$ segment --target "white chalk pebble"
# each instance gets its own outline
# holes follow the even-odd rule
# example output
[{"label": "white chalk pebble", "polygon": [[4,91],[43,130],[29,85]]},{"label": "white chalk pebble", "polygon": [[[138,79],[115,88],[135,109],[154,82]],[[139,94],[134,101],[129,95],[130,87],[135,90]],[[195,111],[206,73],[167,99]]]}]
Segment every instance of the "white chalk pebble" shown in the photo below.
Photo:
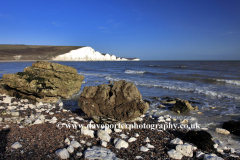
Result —
[{"label": "white chalk pebble", "polygon": [[22,146],[19,142],[15,142],[11,147],[15,149],[21,148]]}]

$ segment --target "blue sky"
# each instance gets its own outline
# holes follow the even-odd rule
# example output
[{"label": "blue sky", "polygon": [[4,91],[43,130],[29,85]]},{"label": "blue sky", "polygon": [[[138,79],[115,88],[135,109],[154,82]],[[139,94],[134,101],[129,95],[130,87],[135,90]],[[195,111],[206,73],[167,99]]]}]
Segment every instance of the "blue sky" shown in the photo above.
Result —
[{"label": "blue sky", "polygon": [[102,53],[108,53],[123,57],[137,57],[143,60],[240,60],[240,0],[43,0],[39,1],[35,0],[0,0],[0,44],[16,44],[39,45],[59,45],[82,46],[89,46]]}]

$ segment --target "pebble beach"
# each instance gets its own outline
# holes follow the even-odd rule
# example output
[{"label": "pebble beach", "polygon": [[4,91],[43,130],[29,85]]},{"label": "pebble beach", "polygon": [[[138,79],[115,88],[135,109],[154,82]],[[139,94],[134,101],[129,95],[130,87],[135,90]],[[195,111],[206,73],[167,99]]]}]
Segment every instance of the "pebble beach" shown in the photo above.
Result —
[{"label": "pebble beach", "polygon": [[[94,124],[94,122],[86,116],[78,106],[68,109],[64,107],[64,103],[54,104],[35,103],[25,99],[18,99],[4,95],[0,95],[0,104],[1,120],[0,124],[1,140],[1,159],[91,159],[93,155],[101,157],[103,159],[201,159],[209,157],[214,157],[220,159],[239,159],[239,150],[221,145],[219,141],[214,144],[215,150],[209,150],[209,151],[198,149],[195,145],[185,141],[187,129],[138,129],[116,128],[111,129],[107,128],[95,129],[66,127],[65,124],[80,124],[87,126],[89,123]],[[139,118],[136,124],[166,124],[170,122],[178,122],[178,120],[172,118],[168,115],[156,117],[147,113]],[[98,152],[102,154],[97,155]]]}]

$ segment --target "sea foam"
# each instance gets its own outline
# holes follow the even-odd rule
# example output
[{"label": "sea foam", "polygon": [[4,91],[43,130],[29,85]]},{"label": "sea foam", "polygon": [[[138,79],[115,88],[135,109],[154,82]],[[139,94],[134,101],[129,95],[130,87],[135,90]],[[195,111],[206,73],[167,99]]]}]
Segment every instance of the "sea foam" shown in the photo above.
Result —
[{"label": "sea foam", "polygon": [[[129,82],[133,82],[135,85],[149,87],[154,87],[172,90],[175,90],[187,92],[192,92],[192,93],[204,95],[221,99],[224,98],[228,98],[238,100],[240,100],[240,96],[235,94],[218,91],[212,90],[215,88],[210,86],[206,87],[201,87],[193,83],[180,82],[160,81],[150,81],[127,79],[126,78],[124,79],[112,77],[110,75],[104,74],[88,73],[80,72],[80,74],[87,75],[102,77],[103,77],[107,80],[116,81],[120,80],[124,80]],[[131,74],[142,74],[146,72],[144,71],[138,71],[126,70],[124,73],[127,71]]]},{"label": "sea foam", "polygon": [[103,77],[110,76],[110,74],[98,73],[88,73],[84,72],[80,72],[77,74],[84,75],[95,76],[99,77]]},{"label": "sea foam", "polygon": [[127,70],[123,73],[130,74],[142,74],[146,72],[144,71],[137,71],[131,70]]},{"label": "sea foam", "polygon": [[236,80],[232,80],[220,79],[213,79],[219,82],[223,82],[229,84],[237,85],[240,86],[240,81]]},{"label": "sea foam", "polygon": [[[132,82],[136,85],[148,87],[156,87],[165,89],[182,91],[187,92],[192,92],[198,94],[206,95],[207,96],[219,98],[219,99],[224,98],[228,98],[238,100],[240,100],[240,96],[235,94],[228,93],[217,91],[215,91],[211,90],[211,87],[200,87],[192,83],[182,83],[174,84],[170,82],[165,82],[147,81],[138,81],[126,79],[123,79],[127,81]],[[119,80],[120,80],[119,78],[105,77],[105,79],[114,81]]]}]

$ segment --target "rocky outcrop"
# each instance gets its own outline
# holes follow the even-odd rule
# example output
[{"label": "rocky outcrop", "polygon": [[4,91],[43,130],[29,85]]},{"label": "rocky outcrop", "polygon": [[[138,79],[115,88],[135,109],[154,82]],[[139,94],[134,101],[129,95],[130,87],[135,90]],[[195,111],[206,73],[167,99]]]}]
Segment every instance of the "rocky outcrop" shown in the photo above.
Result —
[{"label": "rocky outcrop", "polygon": [[84,76],[78,74],[76,69],[72,67],[67,66],[55,63],[39,61],[32,64],[32,66],[26,67],[23,72],[19,72],[15,74],[7,74],[3,75],[1,82],[0,92],[19,98],[24,98],[31,99],[36,101],[49,102],[55,102],[61,98],[69,98],[75,93],[79,91],[83,80]]},{"label": "rocky outcrop", "polygon": [[97,86],[84,87],[84,89],[78,102],[79,106],[89,117],[96,116],[108,117],[120,121],[126,121],[131,120],[138,117],[146,112],[149,106],[147,103],[142,100],[142,96],[137,88],[133,83],[124,81],[123,79],[119,81],[115,81],[113,85],[109,84],[104,84]]},{"label": "rocky outcrop", "polygon": [[230,120],[231,121],[224,122],[222,128],[223,128],[238,136],[240,136],[240,121],[236,121]]},{"label": "rocky outcrop", "polygon": [[175,104],[172,109],[172,111],[176,112],[177,113],[185,113],[193,110],[197,110],[198,109],[197,106],[193,107],[191,105],[189,102],[190,101],[184,100],[177,100]]}]

